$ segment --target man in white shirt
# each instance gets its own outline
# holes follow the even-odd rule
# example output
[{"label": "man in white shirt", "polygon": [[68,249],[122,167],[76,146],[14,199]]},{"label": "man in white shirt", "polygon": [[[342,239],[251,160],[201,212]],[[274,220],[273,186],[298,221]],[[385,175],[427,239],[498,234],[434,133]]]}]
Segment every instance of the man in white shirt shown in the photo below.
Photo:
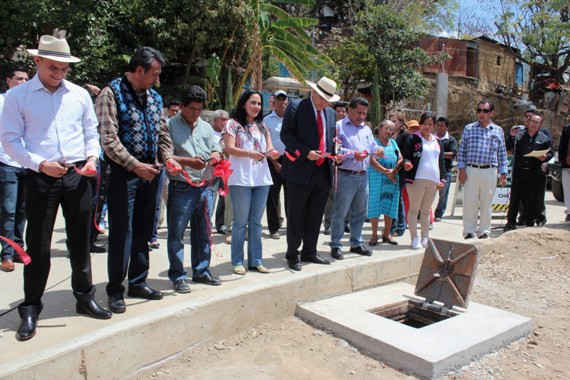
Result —
[{"label": "man in white shirt", "polygon": [[[0,235],[8,238],[23,247],[24,243],[25,211],[25,169],[7,155],[0,144]],[[10,272],[14,270],[14,262],[22,262],[19,256],[15,251],[13,247],[6,242],[2,241],[1,265],[0,270]],[[15,87],[28,81],[28,75],[25,69],[18,67],[12,67],[8,73],[6,80],[9,89]],[[2,114],[3,104],[6,94],[0,94],[0,119]]]},{"label": "man in white shirt", "polygon": [[32,260],[24,269],[24,290],[25,298],[18,308],[21,319],[16,338],[21,341],[30,339],[35,335],[37,320],[43,306],[41,299],[45,290],[50,268],[50,249],[52,232],[60,204],[65,218],[70,261],[72,269],[72,288],[77,301],[76,312],[100,319],[110,319],[112,314],[98,305],[94,299],[95,288],[92,283],[89,243],[92,209],[91,202],[92,192],[88,177],[95,175],[97,162],[100,150],[97,122],[91,98],[86,90],[65,80],[71,63],[81,61],[71,55],[66,40],[45,35],[40,38],[39,49],[28,49],[37,67],[37,73],[30,81],[11,90],[6,96],[0,132],[2,145],[8,154],[21,165],[27,168],[27,182],[26,213],[28,220],[26,243],[29,256]]}]

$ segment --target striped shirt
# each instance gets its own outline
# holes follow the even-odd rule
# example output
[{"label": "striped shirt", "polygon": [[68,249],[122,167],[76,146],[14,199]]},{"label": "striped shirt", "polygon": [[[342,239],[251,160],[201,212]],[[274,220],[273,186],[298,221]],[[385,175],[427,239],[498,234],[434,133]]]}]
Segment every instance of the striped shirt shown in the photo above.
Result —
[{"label": "striped shirt", "polygon": [[463,169],[468,165],[490,165],[494,167],[498,167],[499,174],[507,174],[507,162],[504,133],[501,127],[491,122],[486,128],[481,126],[479,122],[474,122],[465,126],[457,155],[458,159],[457,169]]}]

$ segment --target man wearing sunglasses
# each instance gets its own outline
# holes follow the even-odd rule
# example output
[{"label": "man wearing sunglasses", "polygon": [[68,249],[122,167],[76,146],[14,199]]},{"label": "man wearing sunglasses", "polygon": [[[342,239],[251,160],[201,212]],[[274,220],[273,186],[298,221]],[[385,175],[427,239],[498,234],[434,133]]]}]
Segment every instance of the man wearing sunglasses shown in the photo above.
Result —
[{"label": "man wearing sunglasses", "polygon": [[497,172],[500,172],[500,183],[502,188],[506,185],[507,161],[503,129],[492,122],[494,106],[490,100],[481,100],[478,105],[476,111],[478,121],[465,126],[458,152],[458,179],[460,184],[464,185],[463,194],[463,235],[466,240],[477,236],[481,239],[489,238],[491,229],[491,206],[497,183]]}]

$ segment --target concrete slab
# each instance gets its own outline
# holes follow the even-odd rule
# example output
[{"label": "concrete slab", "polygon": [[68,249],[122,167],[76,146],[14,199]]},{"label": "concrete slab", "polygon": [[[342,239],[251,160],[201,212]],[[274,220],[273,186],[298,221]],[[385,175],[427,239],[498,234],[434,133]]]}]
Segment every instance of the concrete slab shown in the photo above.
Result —
[{"label": "concrete slab", "polygon": [[[204,343],[224,339],[244,329],[260,323],[266,323],[293,315],[298,302],[316,300],[399,281],[415,283],[423,254],[411,249],[408,230],[402,237],[394,238],[401,244],[395,247],[382,244],[370,248],[374,253],[372,257],[364,257],[346,252],[344,261],[335,261],[330,265],[306,264],[301,272],[293,272],[286,268],[285,256],[286,244],[286,230],[281,230],[281,240],[270,239],[265,226],[263,232],[264,264],[273,271],[267,275],[249,273],[242,277],[233,274],[230,261],[230,246],[225,244],[223,235],[211,235],[213,247],[211,270],[224,281],[219,287],[190,283],[192,294],[175,294],[167,275],[166,227],[159,229],[160,249],[151,251],[148,284],[165,293],[164,300],[156,301],[126,298],[127,313],[115,314],[110,321],[96,320],[75,314],[75,303],[70,286],[70,268],[65,245],[65,222],[59,213],[52,241],[52,266],[36,336],[28,342],[17,342],[14,335],[20,321],[16,308],[23,298],[22,264],[17,264],[14,272],[0,274],[0,379],[54,378],[59,379],[92,378],[123,378],[135,374],[138,369]],[[459,208],[454,216],[446,215],[442,222],[435,224],[430,237],[461,241],[462,222]],[[96,299],[106,307],[107,254],[92,254],[93,281],[97,288]],[[564,221],[564,204],[553,200],[549,191],[547,196],[548,228]],[[318,248],[321,255],[328,256],[330,236],[320,235]],[[504,224],[503,213],[494,215],[494,228]],[[362,234],[366,242],[371,236],[370,224],[365,223]],[[185,265],[189,268],[189,244],[185,251]],[[101,235],[97,244],[105,245],[107,235]],[[476,244],[493,244],[492,238]],[[497,237],[502,231],[494,230],[491,237]],[[342,244],[348,246],[348,237],[346,233]]]},{"label": "concrete slab", "polygon": [[413,296],[414,286],[402,282],[312,302],[301,303],[297,306],[296,315],[311,325],[327,330],[348,341],[364,353],[374,358],[388,363],[397,368],[409,371],[423,378],[436,378],[465,365],[480,356],[491,352],[531,333],[532,329],[532,319],[477,303],[471,303],[468,309],[456,316],[418,329],[374,314],[369,310],[417,298]]}]

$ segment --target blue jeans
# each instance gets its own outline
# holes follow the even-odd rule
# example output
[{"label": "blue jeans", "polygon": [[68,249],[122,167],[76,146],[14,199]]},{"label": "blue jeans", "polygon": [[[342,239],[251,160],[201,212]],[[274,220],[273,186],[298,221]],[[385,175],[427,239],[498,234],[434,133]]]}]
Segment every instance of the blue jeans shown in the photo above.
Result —
[{"label": "blue jeans", "polygon": [[184,182],[176,180],[171,180],[168,189],[167,214],[168,236],[167,245],[169,264],[168,276],[173,283],[181,279],[186,279],[187,273],[184,268],[184,236],[188,223],[190,222],[190,234],[191,256],[192,274],[194,278],[202,277],[208,274],[211,256],[209,215],[208,206],[211,202],[212,192],[210,186],[194,187]]},{"label": "blue jeans", "polygon": [[[0,235],[8,238],[23,247],[24,243],[25,213],[25,188],[26,170],[23,168],[6,165],[0,162]],[[9,244],[2,240],[2,252],[1,254],[2,260],[13,260],[15,250]]]},{"label": "blue jeans", "polygon": [[362,234],[362,230],[367,211],[369,193],[368,186],[368,177],[366,171],[362,174],[349,173],[339,170],[337,177],[337,191],[334,196],[331,223],[331,248],[341,248],[340,240],[342,239],[344,232],[344,219],[349,211],[351,212],[349,220],[350,230],[350,243],[351,247],[358,247],[363,243]]},{"label": "blue jeans", "polygon": [[231,247],[231,260],[233,266],[239,265],[243,265],[244,255],[244,248],[246,229],[246,224],[248,227],[248,266],[254,267],[262,264],[262,249],[261,236],[262,230],[261,219],[265,208],[270,186],[257,186],[253,187],[232,185],[229,192],[233,206],[234,218],[233,223]]},{"label": "blue jeans", "polygon": [[438,203],[436,209],[434,213],[436,217],[442,218],[446,210],[450,186],[452,177],[452,172],[446,172],[446,183],[444,187],[439,191],[439,198]]}]

